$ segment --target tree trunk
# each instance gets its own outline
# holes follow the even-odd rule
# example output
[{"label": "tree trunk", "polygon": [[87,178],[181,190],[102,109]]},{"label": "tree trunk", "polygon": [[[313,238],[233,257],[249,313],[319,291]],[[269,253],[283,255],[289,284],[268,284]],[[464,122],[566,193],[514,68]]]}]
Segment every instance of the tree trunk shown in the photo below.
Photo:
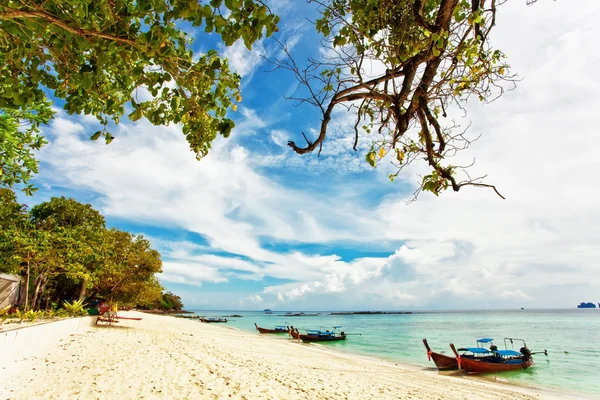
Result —
[{"label": "tree trunk", "polygon": [[79,301],[83,300],[84,296],[85,296],[86,290],[87,279],[83,279],[80,290],[78,298],[78,302]]},{"label": "tree trunk", "polygon": [[39,296],[43,278],[43,274],[40,274],[36,279],[35,287],[34,296],[31,303],[33,309],[35,309],[36,304]]},{"label": "tree trunk", "polygon": [[27,312],[29,303],[28,304],[29,298],[29,293],[30,273],[30,263],[28,259],[27,264],[26,282],[25,299],[25,312],[26,310]]},{"label": "tree trunk", "polygon": [[42,302],[43,298],[43,294],[47,285],[48,281],[47,277],[45,276],[43,277],[42,277],[40,286],[36,303],[34,303],[34,308],[37,309],[41,309]]}]

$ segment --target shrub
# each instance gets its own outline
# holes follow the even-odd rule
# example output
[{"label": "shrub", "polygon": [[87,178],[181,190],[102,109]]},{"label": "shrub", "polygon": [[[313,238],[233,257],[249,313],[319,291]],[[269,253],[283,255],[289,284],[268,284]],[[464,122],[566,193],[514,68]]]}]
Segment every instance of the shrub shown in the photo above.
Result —
[{"label": "shrub", "polygon": [[28,320],[29,322],[33,322],[38,318],[38,314],[37,312],[33,310],[26,311],[28,312],[23,313],[23,318]]},{"label": "shrub", "polygon": [[20,310],[21,309],[17,309],[13,315],[14,315],[14,317],[18,319],[20,324],[24,319],[26,313],[25,312]]},{"label": "shrub", "polygon": [[66,311],[68,310],[63,309],[59,309],[55,311],[54,310],[53,314],[55,317],[60,318],[65,318],[70,316],[70,314]]},{"label": "shrub", "polygon": [[1,327],[9,316],[9,311],[11,307],[9,306],[7,306],[1,309],[0,310],[0,327]]},{"label": "shrub", "polygon": [[64,301],[63,306],[66,311],[69,315],[70,316],[80,316],[87,315],[87,313],[84,308],[83,301],[84,300],[77,300],[79,301],[74,301],[70,303],[66,301]]}]

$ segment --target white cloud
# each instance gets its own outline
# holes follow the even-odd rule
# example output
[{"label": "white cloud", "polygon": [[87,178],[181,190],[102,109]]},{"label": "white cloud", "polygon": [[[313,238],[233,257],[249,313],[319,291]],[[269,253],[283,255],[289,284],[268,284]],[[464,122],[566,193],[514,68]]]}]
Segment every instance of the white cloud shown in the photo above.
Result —
[{"label": "white cloud", "polygon": [[[242,108],[233,141],[217,140],[209,157],[197,163],[177,126],[155,128],[144,122],[119,127],[112,145],[88,141],[88,128],[61,115],[51,125],[51,143],[41,153],[42,160],[53,166],[52,172],[43,174],[48,184],[64,185],[99,195],[98,204],[109,217],[193,231],[204,236],[208,245],[152,239],[166,259],[162,281],[198,285],[208,282],[223,284],[223,295],[211,305],[241,304],[241,299],[226,295],[228,282],[234,279],[282,278],[286,284],[274,284],[242,298],[244,304],[276,304],[290,308],[354,308],[555,307],[575,305],[600,289],[597,261],[600,256],[598,223],[600,194],[596,176],[600,166],[595,148],[597,130],[593,117],[600,105],[595,67],[600,61],[594,42],[596,3],[588,0],[574,10],[564,2],[547,2],[528,8],[516,1],[501,6],[493,43],[507,52],[514,69],[524,78],[517,89],[490,105],[468,104],[472,133],[485,135],[455,163],[478,157],[474,171],[490,174],[488,178],[508,198],[504,202],[489,190],[465,188],[458,193],[443,193],[439,198],[425,194],[408,207],[405,203],[412,188],[387,182],[385,165],[373,171],[364,163],[364,153],[355,154],[350,150],[353,138],[349,119],[339,114],[320,159],[313,155],[301,157],[284,151],[286,132],[264,120],[249,108]],[[271,154],[256,153],[235,140],[236,134],[270,135],[276,146]],[[391,254],[347,260],[343,253],[358,249],[368,251],[387,249]],[[252,73],[260,61],[243,59],[240,48],[231,62]],[[317,253],[295,250],[308,242],[331,246]],[[270,175],[270,166],[286,169],[283,180]],[[333,171],[347,177],[342,183],[331,178]],[[202,305],[201,294],[187,296]],[[290,250],[274,250],[283,242]],[[362,152],[368,142],[359,143]],[[355,172],[364,173],[355,180]]]},{"label": "white cloud", "polygon": [[287,148],[287,141],[289,140],[290,134],[284,130],[277,129],[273,129],[272,131],[271,129],[271,138],[274,143],[278,146],[283,148]]},{"label": "white cloud", "polygon": [[231,46],[224,47],[222,54],[224,58],[228,59],[229,63],[230,69],[238,73],[244,78],[251,76],[253,72],[263,61],[262,56],[265,55],[265,50],[261,40],[254,44],[252,51],[248,50],[242,40],[238,40]]},{"label": "white cloud", "polygon": [[220,276],[218,269],[211,268],[203,265],[200,263],[188,263],[168,262],[163,262],[163,273],[159,274],[159,278],[166,281],[178,283],[184,283],[190,285],[199,285],[203,282],[209,282],[220,283],[227,282],[226,278]]},{"label": "white cloud", "polygon": [[244,309],[250,308],[262,305],[265,301],[259,295],[255,294],[256,295],[252,295],[245,297],[239,301],[239,305]]}]

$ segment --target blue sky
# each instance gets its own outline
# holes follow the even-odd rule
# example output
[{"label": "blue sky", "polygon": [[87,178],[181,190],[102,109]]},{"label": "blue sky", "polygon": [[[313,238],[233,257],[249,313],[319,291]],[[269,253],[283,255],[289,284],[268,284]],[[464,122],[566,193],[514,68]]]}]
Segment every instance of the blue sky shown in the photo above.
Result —
[{"label": "blue sky", "polygon": [[[181,295],[188,309],[244,309],[315,310],[354,309],[425,309],[571,307],[582,301],[600,301],[599,246],[600,239],[597,174],[599,163],[594,144],[598,132],[593,116],[598,115],[600,86],[596,71],[600,58],[596,51],[598,2],[580,0],[575,10],[568,1],[540,2],[531,8],[516,0],[501,6],[492,41],[507,54],[512,68],[522,79],[517,88],[490,105],[467,104],[468,118],[459,113],[449,116],[466,125],[471,121],[470,136],[483,135],[460,159],[477,161],[473,173],[486,175],[508,199],[503,201],[491,191],[466,188],[437,197],[423,193],[415,203],[407,205],[423,168],[413,167],[392,184],[387,178],[392,168],[384,162],[374,170],[363,161],[370,142],[363,137],[358,152],[351,151],[351,116],[337,112],[321,158],[313,154],[298,156],[286,146],[287,140],[301,140],[301,132],[313,133],[319,126],[319,114],[309,107],[296,107],[282,96],[295,90],[294,78],[283,71],[273,72],[260,56],[275,57],[279,49],[271,39],[259,42],[250,53],[239,43],[225,49],[213,38],[198,33],[193,50],[202,52],[215,47],[230,59],[231,66],[243,76],[243,103],[233,116],[237,126],[229,139],[217,139],[209,156],[198,163],[188,148],[179,126],[155,127],[143,119],[135,123],[125,121],[112,132],[116,138],[110,146],[87,140],[97,127],[94,117],[70,116],[61,111],[44,131],[51,143],[40,152],[41,172],[35,180],[41,190],[32,198],[21,198],[29,205],[63,194],[92,204],[106,216],[109,225],[147,236],[163,255],[164,271],[159,277],[165,287]],[[316,14],[302,0],[274,1],[275,11],[281,15],[279,39],[293,45],[293,54],[300,59],[319,53],[318,38],[308,20]]]}]

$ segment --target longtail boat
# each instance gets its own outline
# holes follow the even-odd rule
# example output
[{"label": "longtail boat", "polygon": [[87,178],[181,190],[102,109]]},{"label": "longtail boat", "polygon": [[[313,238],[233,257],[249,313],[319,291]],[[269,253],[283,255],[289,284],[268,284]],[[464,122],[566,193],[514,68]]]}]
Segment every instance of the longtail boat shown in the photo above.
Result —
[{"label": "longtail boat", "polygon": [[341,326],[336,326],[332,331],[326,330],[307,330],[307,334],[299,334],[298,338],[304,342],[323,342],[345,340],[347,335],[342,331],[341,333],[340,330]]},{"label": "longtail boat", "polygon": [[280,325],[276,325],[274,329],[261,328],[255,323],[254,322],[257,331],[258,330],[260,334],[277,334],[288,333],[290,328],[286,326]]},{"label": "longtail boat", "polygon": [[427,340],[424,337],[423,342],[427,350],[427,354],[428,360],[433,360],[438,370],[454,370],[458,369],[458,362],[456,358],[439,353],[431,351],[431,349],[428,344]]},{"label": "longtail boat", "polygon": [[[523,339],[505,338],[505,350],[498,350],[496,346],[492,346],[488,353],[484,357],[478,358],[471,357],[468,353],[473,353],[473,350],[480,352],[481,348],[462,348],[456,349],[454,344],[449,344],[456,357],[459,368],[463,369],[470,374],[493,373],[500,372],[524,370],[534,365],[532,354],[537,354],[531,352]],[[516,341],[522,342],[522,346],[519,351],[512,349],[508,349],[507,340],[512,344]],[[547,355],[547,350],[541,352],[537,352]],[[463,351],[463,355],[458,353]]]},{"label": "longtail boat", "polygon": [[224,318],[220,318],[212,317],[207,318],[203,317],[204,318],[200,318],[200,321],[206,323],[226,323],[228,319]]},{"label": "longtail boat", "polygon": [[[422,339],[427,351],[428,360],[434,359],[433,360],[438,370],[454,370],[461,369],[456,358],[457,357],[449,356],[431,351],[431,350],[426,339]],[[484,345],[490,345],[494,349],[493,339],[489,338],[482,338],[476,340],[477,347],[473,348],[469,348],[469,354],[463,354],[461,357],[480,360],[491,355],[490,350],[483,348]]]}]

